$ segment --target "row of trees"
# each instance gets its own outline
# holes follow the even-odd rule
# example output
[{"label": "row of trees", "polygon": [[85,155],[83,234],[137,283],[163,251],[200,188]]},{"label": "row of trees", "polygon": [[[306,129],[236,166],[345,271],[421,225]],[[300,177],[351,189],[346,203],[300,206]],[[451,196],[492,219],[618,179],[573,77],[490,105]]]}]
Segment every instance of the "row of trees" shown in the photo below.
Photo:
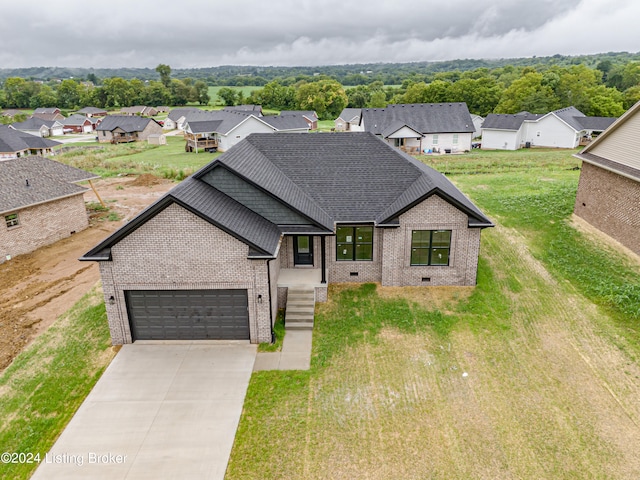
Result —
[{"label": "row of trees", "polygon": [[137,79],[127,80],[117,77],[104,79],[101,86],[96,86],[90,83],[68,79],[53,85],[13,77],[6,80],[0,92],[0,108],[24,108],[55,107],[70,109],[92,106],[103,108],[139,105],[185,105],[191,102],[206,105],[210,100],[206,83],[201,81],[169,79],[166,83],[155,81],[144,82]]},{"label": "row of trees", "polygon": [[[640,99],[640,62],[628,62],[622,66],[605,61],[592,68],[582,64],[566,66],[517,67],[510,65],[494,69],[480,68],[474,70],[441,72],[429,76],[428,82],[422,74],[415,74],[404,80],[401,86],[386,86],[380,81],[345,88],[334,78],[323,75],[269,82],[246,97],[239,91],[228,87],[220,89],[218,95],[225,105],[248,103],[259,104],[268,109],[285,110],[316,110],[320,119],[335,119],[345,106],[356,108],[383,108],[389,103],[421,103],[466,102],[471,112],[484,116],[490,113],[516,113],[522,111],[541,113],[572,105],[590,116],[618,116]],[[184,105],[188,103],[209,104],[208,86],[204,81],[189,79],[179,80],[171,78],[171,68],[167,65],[159,65],[156,69],[161,81],[126,80],[118,77],[104,79],[99,85],[68,79],[52,85],[16,77],[8,78],[0,91],[0,106],[7,108],[30,108],[55,106],[68,109],[89,105],[100,107],[122,107],[140,104],[157,105]]]}]

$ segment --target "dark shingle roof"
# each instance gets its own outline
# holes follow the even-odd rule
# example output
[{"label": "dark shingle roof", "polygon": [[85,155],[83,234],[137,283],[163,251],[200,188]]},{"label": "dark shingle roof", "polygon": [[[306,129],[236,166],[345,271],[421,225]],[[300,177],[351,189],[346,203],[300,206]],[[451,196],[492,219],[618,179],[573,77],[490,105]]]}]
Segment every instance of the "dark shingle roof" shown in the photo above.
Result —
[{"label": "dark shingle roof", "polygon": [[616,117],[589,117],[585,116],[577,119],[580,125],[583,130],[599,131],[600,132],[606,130],[610,126],[616,121]]},{"label": "dark shingle roof", "polygon": [[61,110],[60,109],[56,107],[46,108],[42,107],[40,108],[36,108],[34,111],[34,113],[39,113],[48,114],[57,113]]},{"label": "dark shingle roof", "polygon": [[0,153],[11,153],[20,152],[29,149],[37,149],[50,148],[60,144],[61,142],[51,140],[19,131],[8,127],[4,125],[0,125]]},{"label": "dark shingle roof", "polygon": [[[458,199],[461,207],[471,215],[490,225],[490,221],[444,176],[368,133],[352,133],[305,135],[281,133],[277,135],[254,134],[221,156],[217,160],[311,218],[326,227],[333,222],[376,221],[382,222],[395,213],[389,210],[390,205],[394,205],[396,214],[416,199],[402,196],[412,185],[418,194],[426,195],[436,188],[449,197]],[[399,197],[406,198],[406,202],[398,201]]]},{"label": "dark shingle roof", "polygon": [[275,225],[217,189],[214,185],[204,181],[210,171],[216,168],[226,168],[238,176],[311,220],[315,225],[300,227],[305,231],[332,232],[336,222],[372,222],[389,225],[396,223],[397,216],[431,195],[436,194],[467,214],[470,227],[488,227],[494,225],[445,176],[409,156],[390,146],[370,133],[352,133],[305,135],[293,133],[276,134],[252,134],[169,192],[126,225],[86,254],[82,260],[109,260],[109,248],[174,201],[246,243],[251,255],[275,256],[282,232],[296,231],[296,227]]},{"label": "dark shingle roof", "polygon": [[34,156],[10,160],[0,161],[0,213],[6,212],[84,192],[86,189],[74,183],[99,177],[94,174],[41,157]]},{"label": "dark shingle roof", "polygon": [[178,120],[189,112],[200,112],[204,111],[195,107],[183,107],[181,108],[176,108],[170,111],[168,115],[168,118],[174,121],[174,122]]},{"label": "dark shingle roof", "polygon": [[517,114],[488,114],[484,120],[482,125],[482,129],[514,130],[515,131],[519,130],[522,124],[526,120],[534,121],[544,116],[541,114],[532,114],[528,112],[521,112]]},{"label": "dark shingle roof", "polygon": [[85,114],[89,114],[106,113],[106,110],[95,107],[88,106],[81,109],[76,113]]},{"label": "dark shingle roof", "polygon": [[301,110],[284,110],[280,112],[280,116],[297,115],[299,115],[308,118],[308,119],[313,121],[318,120],[317,112],[309,110],[307,111]]},{"label": "dark shingle roof", "polygon": [[406,123],[424,134],[435,133],[471,133],[475,130],[466,103],[440,103],[438,104],[393,104],[381,109],[362,108],[362,123],[366,131],[379,135],[391,124],[397,122]]},{"label": "dark shingle roof", "polygon": [[339,118],[340,118],[347,122],[359,121],[361,115],[362,109],[358,108],[344,108],[339,116]]},{"label": "dark shingle roof", "polygon": [[155,120],[148,118],[136,116],[120,115],[109,115],[105,117],[97,128],[98,131],[112,131],[119,128],[128,133],[135,132],[140,132],[144,130],[150,122],[155,122]]},{"label": "dark shingle roof", "polygon": [[388,138],[388,137],[402,128],[407,127],[412,130],[416,132],[419,136],[423,136],[417,128],[405,122],[397,121],[390,124],[380,133],[383,138]]},{"label": "dark shingle roof", "polygon": [[[250,117],[254,117],[264,122],[264,117],[257,117],[251,112],[247,112],[220,110],[214,111],[198,111],[186,112],[185,116],[186,122],[190,128],[194,122],[219,122],[215,126],[215,130],[208,130],[197,133],[215,132],[226,136],[228,133]],[[201,124],[198,128],[203,128]],[[212,123],[209,125],[215,125]]]},{"label": "dark shingle roof", "polygon": [[273,116],[271,115],[260,117],[260,119],[274,128],[278,131],[309,129],[309,125],[302,115],[294,114],[289,114],[287,115]]},{"label": "dark shingle roof", "polygon": [[211,186],[190,176],[171,190],[161,198],[142,212],[130,222],[107,238],[84,255],[80,260],[101,260],[108,259],[110,247],[132,232],[169,205],[174,202],[178,204],[247,244],[252,256],[275,256],[278,250],[281,234],[280,228]]},{"label": "dark shingle roof", "polygon": [[36,117],[32,117],[22,122],[16,122],[12,123],[12,127],[18,130],[39,130],[43,125],[49,128],[56,122],[52,120],[46,120]]},{"label": "dark shingle roof", "polygon": [[84,125],[87,121],[91,122],[92,120],[89,118],[83,115],[77,114],[73,114],[65,119],[62,123],[65,125],[75,125],[79,126]]},{"label": "dark shingle roof", "polygon": [[229,111],[244,112],[254,113],[258,113],[262,112],[262,107],[259,105],[246,104],[246,105],[227,106],[223,110]]}]

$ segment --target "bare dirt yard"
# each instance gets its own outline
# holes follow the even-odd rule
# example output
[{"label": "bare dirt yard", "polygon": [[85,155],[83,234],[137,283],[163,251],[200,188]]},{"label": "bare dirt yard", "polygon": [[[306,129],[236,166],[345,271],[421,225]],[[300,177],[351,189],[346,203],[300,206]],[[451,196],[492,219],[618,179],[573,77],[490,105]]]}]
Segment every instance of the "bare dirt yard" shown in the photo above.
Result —
[{"label": "bare dirt yard", "polygon": [[[172,187],[174,182],[147,175],[102,179],[93,183],[109,210],[91,213],[88,229],[29,254],[18,256],[0,265],[0,371],[7,367],[15,357],[39,334],[48,328],[54,320],[77,302],[99,279],[98,265],[93,262],[79,262],[78,258]],[[87,203],[99,202],[92,190],[83,195]],[[119,220],[113,221],[108,218],[115,218],[116,213]]]}]

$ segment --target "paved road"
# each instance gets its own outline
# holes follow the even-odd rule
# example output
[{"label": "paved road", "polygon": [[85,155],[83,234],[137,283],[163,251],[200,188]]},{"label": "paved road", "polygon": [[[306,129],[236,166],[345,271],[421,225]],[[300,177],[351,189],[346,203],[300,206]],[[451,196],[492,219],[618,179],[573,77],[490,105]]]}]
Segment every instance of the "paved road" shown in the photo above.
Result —
[{"label": "paved road", "polygon": [[177,479],[223,479],[256,355],[256,346],[244,343],[125,345],[113,361],[34,474],[33,479]]}]

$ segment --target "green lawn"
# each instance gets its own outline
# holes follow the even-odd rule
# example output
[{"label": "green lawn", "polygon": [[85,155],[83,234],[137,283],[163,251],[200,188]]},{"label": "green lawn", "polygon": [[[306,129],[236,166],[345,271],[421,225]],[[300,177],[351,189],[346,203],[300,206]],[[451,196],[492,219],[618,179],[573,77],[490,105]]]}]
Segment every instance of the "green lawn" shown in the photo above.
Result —
[{"label": "green lawn", "polygon": [[[66,425],[99,378],[115,354],[111,344],[102,292],[94,288],[66,314],[57,319],[55,323],[21,354],[14,361],[0,376],[0,442],[2,452],[8,452],[40,454],[41,461]],[[9,464],[0,462],[0,478],[28,478],[38,463]]]},{"label": "green lawn", "polygon": [[384,288],[374,285],[330,286],[329,302],[317,306],[311,371],[253,373],[226,478],[287,478],[464,479],[487,478],[640,478],[636,447],[640,439],[640,295],[640,267],[608,246],[577,232],[571,225],[571,214],[579,172],[570,152],[533,150],[521,152],[480,152],[462,156],[435,156],[424,159],[431,165],[453,172],[451,177],[497,224],[496,228],[483,230],[478,285],[474,288]]},{"label": "green lawn", "polygon": [[201,152],[197,154],[184,152],[185,142],[183,136],[167,136],[167,145],[158,146],[154,145],[149,145],[144,142],[136,142],[118,145],[104,144],[91,146],[59,155],[55,158],[64,163],[93,172],[104,177],[114,176],[123,173],[131,174],[152,173],[158,176],[181,180],[216,158],[220,153]]}]

